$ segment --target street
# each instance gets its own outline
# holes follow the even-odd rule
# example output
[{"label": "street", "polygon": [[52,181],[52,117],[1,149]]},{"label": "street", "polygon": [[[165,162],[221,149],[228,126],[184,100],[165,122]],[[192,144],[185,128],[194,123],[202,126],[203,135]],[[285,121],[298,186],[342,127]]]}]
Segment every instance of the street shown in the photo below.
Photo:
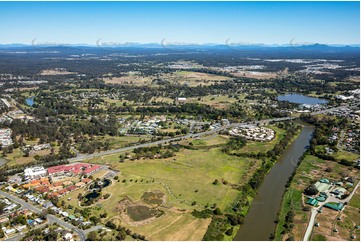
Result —
[{"label": "street", "polygon": [[[64,227],[75,232],[79,235],[80,240],[85,241],[86,239],[86,233],[82,230],[81,230],[74,226],[60,219],[53,215],[48,214],[47,216],[47,220],[50,224],[55,222]],[[8,198],[21,205],[23,209],[24,208],[33,211],[37,213],[41,213],[42,212],[41,209],[38,208],[32,205],[17,197],[5,192],[1,191],[0,190],[0,195],[1,195]]]}]

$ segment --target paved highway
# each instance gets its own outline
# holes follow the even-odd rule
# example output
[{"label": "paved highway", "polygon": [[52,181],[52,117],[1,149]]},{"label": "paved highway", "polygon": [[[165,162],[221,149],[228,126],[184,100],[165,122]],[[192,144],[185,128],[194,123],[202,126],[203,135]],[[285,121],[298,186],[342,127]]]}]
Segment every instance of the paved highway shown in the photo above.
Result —
[{"label": "paved highway", "polygon": [[[223,126],[220,128],[207,131],[193,134],[188,134],[180,137],[165,139],[153,142],[147,143],[121,148],[105,151],[93,154],[78,154],[77,157],[71,158],[70,157],[69,162],[75,162],[102,156],[109,155],[121,152],[135,150],[133,149],[144,147],[152,146],[177,141],[182,139],[195,138],[213,134],[220,131],[231,127],[235,127],[247,124],[255,124],[269,122],[277,122],[296,119],[298,117],[284,117],[280,118],[277,118],[261,120],[257,120],[248,122],[240,123],[234,123],[227,126]],[[322,114],[327,112],[336,110],[345,106],[337,107],[311,113],[309,114],[313,115]]]}]

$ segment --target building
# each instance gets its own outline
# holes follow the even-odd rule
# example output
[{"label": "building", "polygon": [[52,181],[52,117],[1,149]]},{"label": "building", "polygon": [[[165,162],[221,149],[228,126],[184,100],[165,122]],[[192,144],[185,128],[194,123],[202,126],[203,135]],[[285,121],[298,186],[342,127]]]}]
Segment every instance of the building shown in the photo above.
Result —
[{"label": "building", "polygon": [[0,218],[0,224],[1,224],[5,223],[9,221],[9,218],[7,217],[2,217],[4,218]]},{"label": "building", "polygon": [[11,108],[11,105],[6,99],[2,98],[3,99],[0,99],[7,108]]},{"label": "building", "polygon": [[15,229],[19,232],[20,232],[26,228],[26,225],[20,225],[22,226],[19,226]]},{"label": "building", "polygon": [[78,163],[76,164],[66,165],[62,165],[51,167],[48,168],[48,174],[55,177],[56,176],[70,176],[84,174],[89,175],[96,171],[100,170],[102,168],[100,165],[96,165],[83,163]]},{"label": "building", "polygon": [[10,228],[12,229],[6,229],[4,232],[7,234],[12,234],[16,232],[14,228]]},{"label": "building", "polygon": [[343,209],[344,205],[341,203],[327,203],[323,206],[331,209],[332,209],[336,211],[341,211]]},{"label": "building", "polygon": [[34,179],[42,177],[47,175],[47,171],[41,166],[37,167],[27,168],[24,170],[24,175],[26,180],[30,179]]},{"label": "building", "polygon": [[252,140],[266,142],[270,141],[275,137],[275,133],[272,129],[264,127],[259,127],[252,125],[243,125],[239,127],[231,129],[229,132],[230,135],[243,137],[249,140]]},{"label": "building", "polygon": [[69,241],[73,239],[73,237],[71,233],[67,233],[63,235],[63,239],[67,241]]},{"label": "building", "polygon": [[313,206],[317,206],[318,202],[317,200],[313,198],[309,198],[307,202],[307,204]]},{"label": "building", "polygon": [[3,147],[7,147],[13,144],[13,142],[11,138],[12,130],[10,129],[0,129],[0,143]]},{"label": "building", "polygon": [[186,102],[187,100],[187,98],[183,97],[179,97],[176,99],[178,102],[179,103]]}]

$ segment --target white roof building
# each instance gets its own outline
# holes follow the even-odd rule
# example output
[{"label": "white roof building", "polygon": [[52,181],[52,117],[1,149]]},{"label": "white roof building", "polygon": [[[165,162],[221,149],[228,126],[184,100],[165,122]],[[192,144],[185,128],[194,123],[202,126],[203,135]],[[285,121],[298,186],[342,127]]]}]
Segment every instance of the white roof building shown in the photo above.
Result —
[{"label": "white roof building", "polygon": [[63,237],[64,240],[71,240],[73,237],[71,233],[66,233]]},{"label": "white roof building", "polygon": [[40,166],[38,167],[26,168],[24,171],[25,179],[32,179],[42,177],[46,175],[47,174],[47,170],[43,168],[45,167]]},{"label": "white roof building", "polygon": [[6,229],[4,232],[7,234],[11,234],[16,232],[14,228],[10,228],[12,229]]}]

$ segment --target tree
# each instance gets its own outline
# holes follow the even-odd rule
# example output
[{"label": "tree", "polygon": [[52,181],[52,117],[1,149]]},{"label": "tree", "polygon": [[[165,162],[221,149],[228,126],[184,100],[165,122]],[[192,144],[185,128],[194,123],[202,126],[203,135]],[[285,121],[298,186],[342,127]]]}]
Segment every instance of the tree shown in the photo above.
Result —
[{"label": "tree", "polygon": [[332,168],[330,167],[328,167],[324,170],[327,172],[332,172]]},{"label": "tree", "polygon": [[316,185],[311,185],[305,189],[304,193],[307,195],[315,195],[319,193],[317,192],[319,192],[315,186]]},{"label": "tree", "polygon": [[219,209],[218,207],[214,209],[214,214],[217,215],[221,215],[222,213],[220,209],[220,207]]},{"label": "tree", "polygon": [[4,208],[7,206],[3,203],[0,203],[0,214],[3,214],[4,210]]},{"label": "tree", "polygon": [[116,235],[116,239],[119,240],[125,240],[127,234],[126,233],[124,230],[123,230],[119,231],[120,232]]},{"label": "tree", "polygon": [[108,222],[104,225],[107,227],[111,228],[112,229],[116,229],[116,226],[113,222],[109,220],[110,221],[106,221]]},{"label": "tree", "polygon": [[92,216],[88,219],[94,223],[94,225],[97,225],[98,222],[100,222],[100,218],[95,216]]},{"label": "tree", "polygon": [[92,231],[88,233],[87,238],[88,241],[97,241],[98,240],[98,236],[96,231]]},{"label": "tree", "polygon": [[233,233],[233,227],[232,227],[226,231],[225,234],[229,236],[231,236]]}]

